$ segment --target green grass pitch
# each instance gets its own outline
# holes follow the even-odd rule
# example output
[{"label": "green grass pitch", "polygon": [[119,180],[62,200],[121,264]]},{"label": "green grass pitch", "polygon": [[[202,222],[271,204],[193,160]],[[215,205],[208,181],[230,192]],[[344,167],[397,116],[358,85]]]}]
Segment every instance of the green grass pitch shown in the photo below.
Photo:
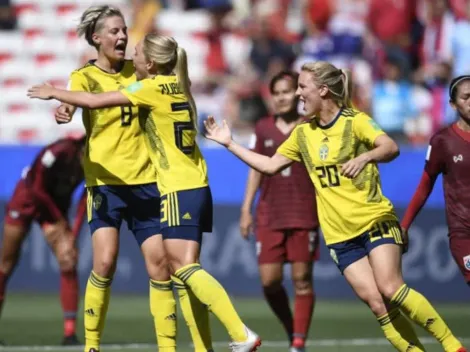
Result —
[{"label": "green grass pitch", "polygon": [[[55,295],[19,294],[11,294],[7,298],[0,326],[0,338],[4,340],[8,346],[2,347],[0,351],[83,351],[82,348],[65,349],[56,345],[61,341],[62,323],[59,297]],[[383,338],[380,328],[372,315],[365,306],[357,301],[330,301],[318,300],[309,338],[310,346],[309,350],[317,352],[356,351],[366,352],[379,351],[394,351]],[[111,300],[103,341],[107,346],[103,346],[102,351],[145,352],[155,351],[153,326],[148,307],[147,296],[114,295]],[[273,352],[288,350],[284,332],[264,301],[257,299],[248,299],[236,298],[234,303],[244,321],[263,338],[262,350]],[[457,336],[464,338],[466,345],[470,347],[470,307],[465,303],[457,304],[436,304],[437,308]],[[213,317],[212,330],[215,350],[228,350],[228,336],[218,321]],[[178,351],[187,352],[191,351],[189,334],[183,320],[178,319]],[[424,341],[429,352],[443,351],[425,332],[417,328],[419,334],[426,337]],[[83,340],[82,322],[80,319],[78,335]]]}]

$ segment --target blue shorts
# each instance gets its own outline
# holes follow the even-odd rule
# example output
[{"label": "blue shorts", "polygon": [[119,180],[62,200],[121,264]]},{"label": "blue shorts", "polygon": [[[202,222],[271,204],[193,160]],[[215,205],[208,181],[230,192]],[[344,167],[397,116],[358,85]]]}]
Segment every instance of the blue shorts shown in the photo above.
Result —
[{"label": "blue shorts", "polygon": [[403,244],[402,235],[400,224],[396,221],[380,221],[367,231],[356,237],[346,241],[329,245],[328,246],[332,258],[337,265],[342,274],[349,265],[350,265],[368,255],[375,248],[384,244],[394,244],[401,245]]},{"label": "blue shorts", "polygon": [[203,232],[212,232],[213,218],[213,205],[211,191],[209,187],[205,187],[195,189],[172,192],[161,197],[161,232],[164,239],[185,239],[201,242]]},{"label": "blue shorts", "polygon": [[148,238],[156,234],[160,234],[160,195],[156,183],[151,184],[131,185],[107,185],[88,187],[88,199],[87,204],[88,218],[91,234],[93,234],[97,229],[105,227],[112,227],[119,230],[121,226],[122,220],[125,220],[130,231],[132,231],[139,245],[140,245]]}]

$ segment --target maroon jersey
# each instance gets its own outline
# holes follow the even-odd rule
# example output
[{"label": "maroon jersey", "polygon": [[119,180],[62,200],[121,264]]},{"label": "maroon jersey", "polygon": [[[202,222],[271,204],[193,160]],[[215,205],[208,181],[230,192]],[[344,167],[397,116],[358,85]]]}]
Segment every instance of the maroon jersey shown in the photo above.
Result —
[{"label": "maroon jersey", "polygon": [[[259,200],[256,211],[256,224],[260,227],[268,227],[275,230],[288,229],[313,229],[318,227],[318,222],[314,187],[303,164],[294,162],[291,166],[275,176],[263,176],[261,183]],[[255,133],[250,147],[256,152],[270,157],[274,155],[277,149],[289,136],[281,132],[275,124],[276,117],[267,117],[259,121],[255,128]]]},{"label": "maroon jersey", "polygon": [[436,133],[431,139],[426,158],[426,163],[425,170],[433,181],[439,173],[443,173],[443,181],[447,221],[450,233],[463,230],[467,232],[470,230],[470,133],[465,132],[458,128],[456,124],[454,124]]},{"label": "maroon jersey", "polygon": [[83,140],[67,138],[57,141],[43,148],[36,157],[31,166],[24,170],[22,183],[30,190],[35,202],[48,209],[51,214],[58,219],[63,217],[63,213],[69,208],[74,190],[84,179],[83,169],[81,159],[81,153],[83,145]]}]

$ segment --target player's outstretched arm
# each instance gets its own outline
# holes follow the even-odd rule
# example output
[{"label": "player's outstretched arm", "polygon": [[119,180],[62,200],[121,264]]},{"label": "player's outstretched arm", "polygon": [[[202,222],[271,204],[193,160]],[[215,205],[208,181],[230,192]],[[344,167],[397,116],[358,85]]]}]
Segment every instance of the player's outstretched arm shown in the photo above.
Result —
[{"label": "player's outstretched arm", "polygon": [[47,84],[32,86],[28,91],[28,96],[31,98],[35,98],[45,100],[55,99],[65,103],[84,108],[93,109],[117,106],[126,105],[131,105],[130,100],[123,94],[119,91],[101,93],[97,94],[87,92],[63,90],[55,88]]},{"label": "player's outstretched arm", "polygon": [[209,117],[204,123],[206,130],[205,137],[226,147],[231,152],[251,167],[260,172],[269,175],[273,175],[279,172],[293,163],[293,161],[278,153],[277,153],[272,157],[265,156],[254,152],[238,144],[232,140],[231,132],[225,120],[221,126],[218,126],[213,117]]}]

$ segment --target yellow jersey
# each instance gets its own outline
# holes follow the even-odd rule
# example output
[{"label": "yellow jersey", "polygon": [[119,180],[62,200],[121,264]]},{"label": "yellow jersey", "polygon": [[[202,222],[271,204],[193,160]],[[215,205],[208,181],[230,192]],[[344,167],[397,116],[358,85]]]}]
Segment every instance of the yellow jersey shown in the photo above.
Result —
[{"label": "yellow jersey", "polygon": [[[99,109],[83,109],[82,117],[87,137],[86,149],[84,155],[84,163],[85,181],[87,186],[108,185],[135,185],[156,182],[156,173],[145,145],[143,133],[138,122],[138,109],[130,106],[121,106]],[[104,72],[91,61],[82,68],[72,72],[68,88],[73,91],[82,91],[94,93],[113,91],[136,82],[135,70],[132,61],[126,61],[121,71],[115,74]]]},{"label": "yellow jersey", "polygon": [[382,193],[378,168],[375,163],[368,163],[358,176],[353,179],[346,178],[340,175],[341,165],[365,152],[374,148],[374,142],[376,138],[384,133],[376,123],[366,114],[352,109],[342,109],[330,124],[321,127],[315,119],[297,126],[287,140],[278,148],[277,152],[290,159],[304,163],[315,186],[319,219],[320,225],[327,245],[345,241],[358,236],[368,230],[378,221],[397,220],[393,206],[390,202]]},{"label": "yellow jersey", "polygon": [[136,106],[140,107],[140,115],[139,120],[146,137],[146,141],[150,155],[157,172],[157,181],[159,189],[162,195],[178,191],[204,187],[208,185],[207,170],[206,163],[196,143],[196,130],[190,114],[190,106],[179,85],[177,77],[173,75],[169,76],[158,75],[135,83],[120,91]]}]

